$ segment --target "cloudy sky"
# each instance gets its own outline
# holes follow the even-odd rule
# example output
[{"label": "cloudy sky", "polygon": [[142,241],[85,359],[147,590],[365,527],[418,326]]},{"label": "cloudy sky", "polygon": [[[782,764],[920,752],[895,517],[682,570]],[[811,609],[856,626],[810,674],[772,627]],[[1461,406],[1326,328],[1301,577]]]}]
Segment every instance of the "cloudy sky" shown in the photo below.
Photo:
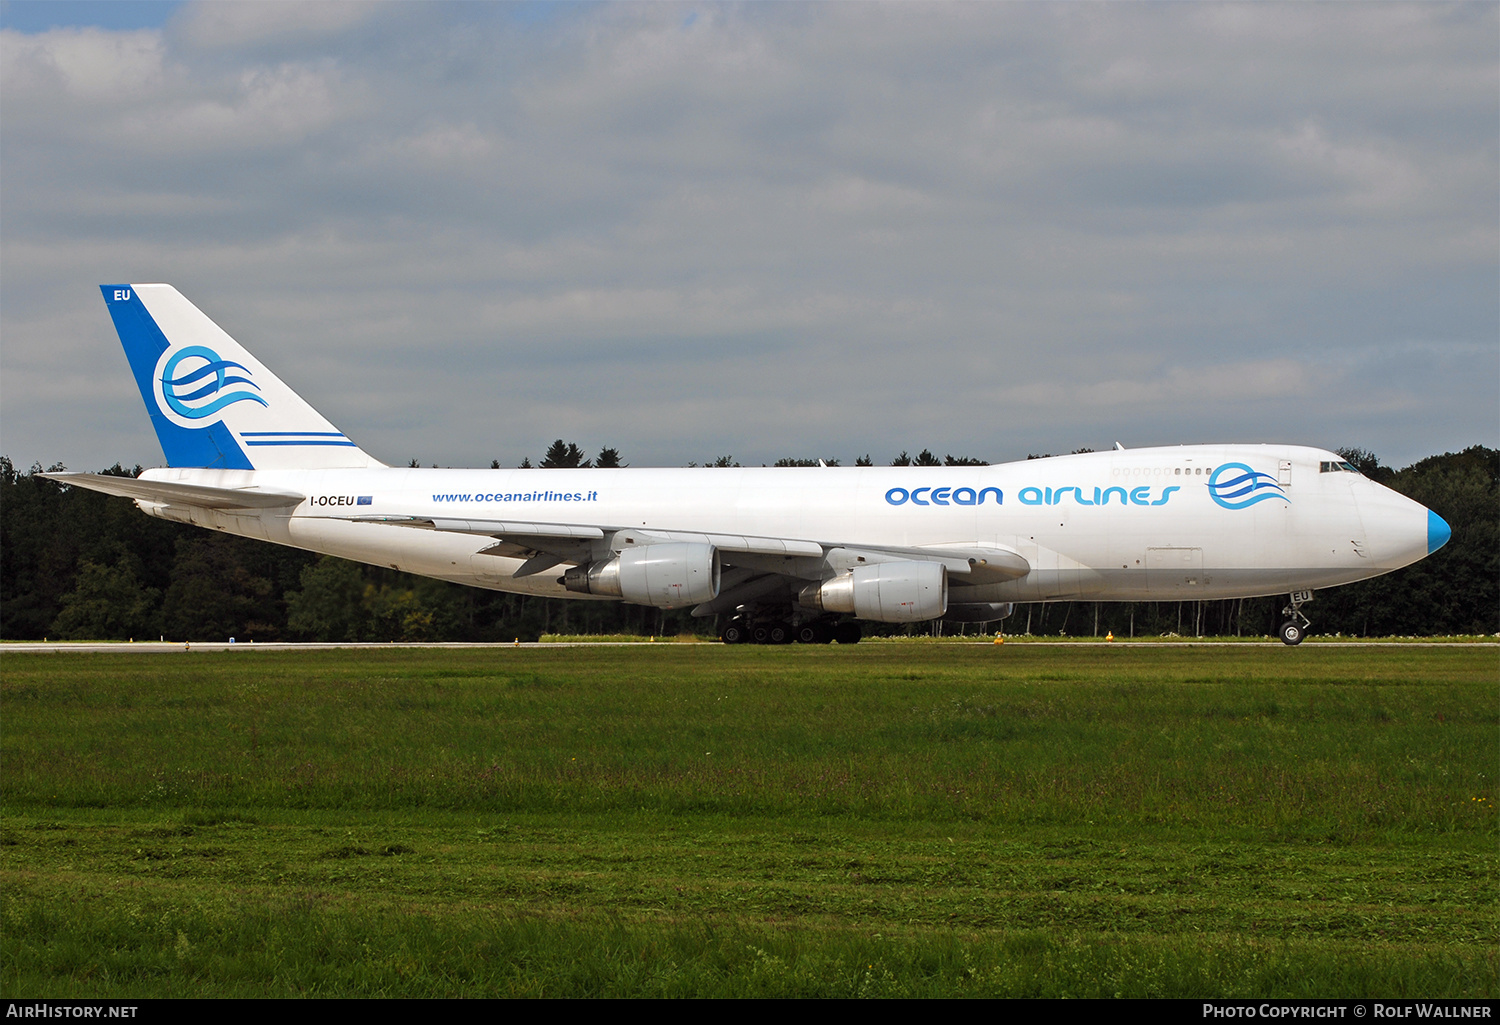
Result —
[{"label": "cloudy sky", "polygon": [[1394,466],[1500,436],[1500,5],[1480,4],[777,4],[21,3],[0,4],[0,453],[80,469],[163,461],[98,292],[99,283],[170,281],[375,456],[396,464],[513,465],[562,436],[592,452],[613,445],[631,465],[682,465],[730,453],[748,466],[785,456],[888,460],[905,448],[1001,460],[1074,449],[1240,440],[1366,447]]}]

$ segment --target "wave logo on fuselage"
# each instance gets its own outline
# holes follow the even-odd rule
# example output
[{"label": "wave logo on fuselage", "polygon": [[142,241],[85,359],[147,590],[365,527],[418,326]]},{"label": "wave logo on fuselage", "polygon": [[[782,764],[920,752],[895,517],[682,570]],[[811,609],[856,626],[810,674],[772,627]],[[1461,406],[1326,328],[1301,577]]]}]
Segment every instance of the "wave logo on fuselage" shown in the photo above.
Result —
[{"label": "wave logo on fuselage", "polygon": [[185,426],[201,426],[194,421],[201,421],[238,402],[251,401],[263,406],[269,405],[258,393],[259,387],[249,377],[235,373],[251,374],[249,370],[241,364],[221,358],[217,352],[205,346],[194,345],[167,352],[158,367],[156,384],[164,412],[188,422]]},{"label": "wave logo on fuselage", "polygon": [[1209,493],[1215,503],[1224,508],[1233,510],[1242,509],[1270,499],[1290,500],[1272,475],[1254,470],[1244,463],[1232,462],[1223,464],[1215,469],[1207,483]]}]

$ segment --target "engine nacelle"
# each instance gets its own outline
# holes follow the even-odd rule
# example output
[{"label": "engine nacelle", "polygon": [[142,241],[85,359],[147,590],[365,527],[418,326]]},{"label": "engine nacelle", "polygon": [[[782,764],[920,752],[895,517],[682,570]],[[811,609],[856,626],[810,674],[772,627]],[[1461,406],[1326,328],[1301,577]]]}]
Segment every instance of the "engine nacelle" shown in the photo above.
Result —
[{"label": "engine nacelle", "polygon": [[857,567],[850,573],[804,588],[799,596],[799,603],[806,607],[828,612],[851,613],[860,619],[897,623],[926,621],[942,617],[947,608],[947,571],[943,564],[935,562],[902,561]]},{"label": "engine nacelle", "polygon": [[622,598],[630,602],[668,609],[698,604],[717,597],[720,584],[720,564],[714,545],[681,542],[648,545],[624,550],[616,558],[568,570],[562,579],[569,591]]},{"label": "engine nacelle", "polygon": [[1014,607],[1013,603],[956,603],[950,605],[942,618],[946,621],[968,623],[985,623],[1005,619],[1012,614]]}]

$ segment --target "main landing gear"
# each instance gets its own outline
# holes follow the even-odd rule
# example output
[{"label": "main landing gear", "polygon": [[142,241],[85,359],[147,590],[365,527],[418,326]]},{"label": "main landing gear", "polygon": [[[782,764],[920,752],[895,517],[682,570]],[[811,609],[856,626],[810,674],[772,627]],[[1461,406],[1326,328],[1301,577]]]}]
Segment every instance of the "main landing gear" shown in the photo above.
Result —
[{"label": "main landing gear", "polygon": [[1313,590],[1303,590],[1290,593],[1288,606],[1283,609],[1283,616],[1287,618],[1280,627],[1280,637],[1284,644],[1291,646],[1299,645],[1304,638],[1306,629],[1310,627],[1310,621],[1301,610],[1302,605],[1313,600]]},{"label": "main landing gear", "polygon": [[775,617],[762,618],[749,614],[739,614],[730,619],[721,630],[721,640],[726,644],[754,643],[780,645],[795,642],[807,644],[827,644],[835,641],[841,644],[857,644],[862,636],[862,630],[858,623],[852,620],[840,622],[833,619],[820,619],[810,620],[794,625],[786,619]]}]

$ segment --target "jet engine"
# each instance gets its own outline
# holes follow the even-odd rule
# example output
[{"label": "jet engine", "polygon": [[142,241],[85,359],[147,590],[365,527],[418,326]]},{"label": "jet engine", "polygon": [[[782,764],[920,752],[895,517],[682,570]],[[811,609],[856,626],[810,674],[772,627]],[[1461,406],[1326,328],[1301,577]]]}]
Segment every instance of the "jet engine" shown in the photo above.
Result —
[{"label": "jet engine", "polygon": [[616,558],[569,569],[561,580],[568,591],[602,596],[617,597],[633,603],[671,609],[709,601],[718,596],[720,581],[720,565],[715,546],[699,543],[680,542],[648,545],[623,550]]},{"label": "jet engine", "polygon": [[856,618],[884,622],[920,622],[942,617],[947,607],[947,568],[938,562],[899,561],[858,567],[849,573],[803,588],[798,601],[803,607],[828,612],[853,613]]}]

